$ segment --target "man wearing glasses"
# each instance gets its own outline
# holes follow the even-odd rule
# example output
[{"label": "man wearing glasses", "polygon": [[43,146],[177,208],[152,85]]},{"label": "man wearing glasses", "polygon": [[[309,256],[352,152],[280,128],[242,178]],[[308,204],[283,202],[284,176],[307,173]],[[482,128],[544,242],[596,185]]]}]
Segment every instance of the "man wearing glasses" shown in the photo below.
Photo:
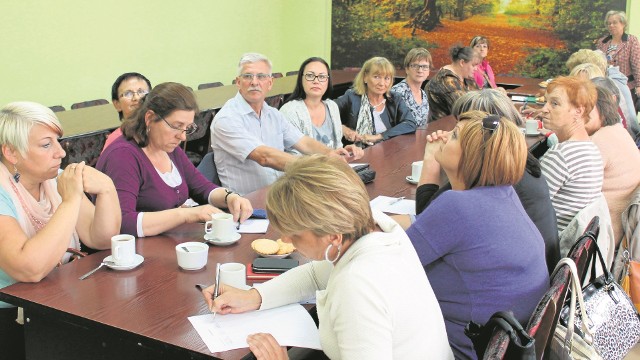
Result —
[{"label": "man wearing glasses", "polygon": [[271,73],[271,62],[263,55],[255,53],[247,53],[240,58],[238,75],[236,82],[239,90],[237,95],[226,103],[214,119],[211,126],[211,142],[218,174],[223,186],[241,194],[246,194],[273,183],[279,176],[287,163],[295,159],[295,156],[285,152],[286,148],[293,148],[303,154],[319,153],[338,156],[347,159],[356,159],[362,156],[362,150],[353,148],[333,150],[312,138],[304,135],[286,120],[278,110],[266,104],[265,99],[273,84]]}]

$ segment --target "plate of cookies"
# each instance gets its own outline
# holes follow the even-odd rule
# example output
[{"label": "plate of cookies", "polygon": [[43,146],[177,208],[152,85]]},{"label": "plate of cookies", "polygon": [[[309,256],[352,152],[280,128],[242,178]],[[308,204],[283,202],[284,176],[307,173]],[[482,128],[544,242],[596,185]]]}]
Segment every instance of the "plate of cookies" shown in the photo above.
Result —
[{"label": "plate of cookies", "polygon": [[289,256],[295,249],[294,244],[284,242],[280,239],[275,240],[267,239],[255,239],[251,244],[252,249],[261,257],[278,258],[285,258]]}]

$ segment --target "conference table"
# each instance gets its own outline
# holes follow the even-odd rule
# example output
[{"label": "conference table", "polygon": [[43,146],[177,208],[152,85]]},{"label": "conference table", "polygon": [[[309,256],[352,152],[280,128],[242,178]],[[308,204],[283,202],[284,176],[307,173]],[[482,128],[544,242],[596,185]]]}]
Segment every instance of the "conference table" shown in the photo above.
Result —
[{"label": "conference table", "polygon": [[[38,283],[18,283],[0,290],[0,300],[24,307],[27,359],[139,359],[143,358],[164,359],[242,359],[252,354],[246,348],[211,354],[187,318],[191,316],[209,313],[201,294],[195,288],[195,284],[211,284],[214,278],[216,263],[239,262],[247,265],[257,257],[249,244],[256,238],[278,239],[279,235],[270,227],[266,234],[243,234],[239,242],[227,247],[210,246],[207,266],[199,271],[182,271],[177,264],[175,246],[186,241],[203,241],[203,224],[188,224],[160,235],[137,239],[136,251],[144,257],[144,262],[137,268],[127,271],[117,271],[104,268],[82,281],[77,278],[96,267],[111,251],[101,251],[54,269],[47,277]],[[399,136],[365,149],[365,155],[357,163],[366,162],[376,171],[376,179],[365,186],[372,200],[379,195],[415,199],[416,186],[405,181],[406,176],[411,174],[411,163],[422,159],[427,133],[440,129],[449,130],[455,126],[455,119],[448,117],[432,123],[413,134]],[[255,208],[264,208],[267,189],[263,188],[247,195]],[[527,138],[528,146],[535,146],[545,137]],[[295,252],[291,256],[303,262],[308,261]]]}]

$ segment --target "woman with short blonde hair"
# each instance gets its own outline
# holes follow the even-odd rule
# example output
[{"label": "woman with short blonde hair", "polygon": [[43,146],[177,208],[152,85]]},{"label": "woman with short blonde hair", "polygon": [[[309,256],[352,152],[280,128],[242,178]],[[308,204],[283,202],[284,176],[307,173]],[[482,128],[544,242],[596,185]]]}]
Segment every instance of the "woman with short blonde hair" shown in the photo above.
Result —
[{"label": "woman with short blonde hair", "polygon": [[570,76],[578,76],[583,78],[589,80],[596,77],[601,77],[605,76],[601,69],[597,65],[590,63],[585,63],[574,66],[570,72]]},{"label": "woman with short blonde hair", "polygon": [[415,132],[417,126],[415,118],[400,95],[390,91],[395,73],[393,65],[385,57],[375,57],[366,61],[354,80],[352,89],[347,90],[345,94],[335,100],[340,112],[343,133],[346,140],[359,145],[368,146],[395,136]]},{"label": "woman with short blonde hair", "polygon": [[[315,297],[319,321],[319,331],[322,350],[330,359],[399,359],[420,358],[453,359],[447,340],[442,314],[427,278],[409,239],[399,225],[381,212],[371,212],[368,195],[361,180],[349,166],[340,160],[322,155],[314,155],[300,158],[286,167],[285,172],[271,187],[267,196],[266,210],[272,225],[281,233],[283,242],[291,242],[299,252],[312,261],[286,272],[254,289],[241,290],[222,285],[220,295],[212,301],[212,287],[204,290],[203,295],[212,310],[223,314],[268,309]],[[249,347],[257,358],[276,353],[282,358],[286,358],[286,348],[282,348],[270,334],[255,334],[248,337]],[[374,221],[383,231],[376,231]]]}]

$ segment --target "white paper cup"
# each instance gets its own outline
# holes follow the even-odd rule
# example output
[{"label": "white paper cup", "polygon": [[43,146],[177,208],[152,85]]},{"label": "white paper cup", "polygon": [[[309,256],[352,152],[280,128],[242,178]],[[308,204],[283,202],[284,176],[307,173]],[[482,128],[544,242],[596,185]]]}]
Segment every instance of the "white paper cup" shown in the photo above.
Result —
[{"label": "white paper cup", "polygon": [[411,176],[414,181],[418,181],[420,178],[422,170],[423,165],[423,161],[417,161],[412,163],[412,172]]},{"label": "white paper cup", "polygon": [[238,263],[225,263],[220,265],[220,283],[232,286],[233,287],[243,289],[246,285],[246,268],[244,264]]},{"label": "white paper cup", "polygon": [[233,217],[231,214],[223,213],[212,214],[212,220],[205,223],[205,233],[210,235],[214,239],[224,241],[230,240],[237,234],[237,230],[236,223],[233,222]]},{"label": "white paper cup", "polygon": [[199,242],[186,242],[176,246],[177,261],[179,266],[183,269],[188,270],[198,270],[204,267],[207,264],[209,245]]},{"label": "white paper cup", "polygon": [[125,266],[130,265],[134,262],[134,258],[136,253],[135,242],[135,236],[126,234],[122,234],[120,235],[116,235],[111,238],[111,243],[112,259],[117,266]]},{"label": "white paper cup", "polygon": [[531,135],[538,134],[538,128],[539,124],[537,120],[535,120],[531,119],[533,120],[528,120],[527,119],[525,129],[526,127],[526,134]]}]

